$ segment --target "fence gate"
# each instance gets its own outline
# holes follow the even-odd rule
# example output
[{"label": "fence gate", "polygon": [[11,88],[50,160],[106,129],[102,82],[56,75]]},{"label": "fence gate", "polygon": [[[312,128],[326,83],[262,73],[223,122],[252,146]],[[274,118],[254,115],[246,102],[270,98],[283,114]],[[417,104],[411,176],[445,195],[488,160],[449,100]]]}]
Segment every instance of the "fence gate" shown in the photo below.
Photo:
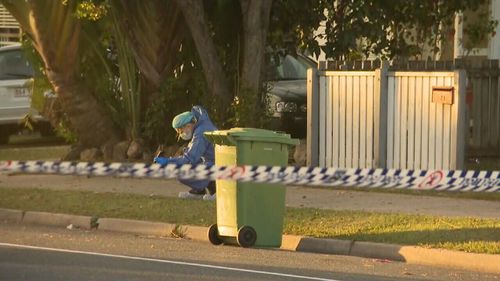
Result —
[{"label": "fence gate", "polygon": [[387,95],[388,104],[387,119],[387,167],[406,169],[456,169],[462,167],[465,142],[465,86],[460,87],[459,83],[460,79],[458,72],[387,72]]},{"label": "fence gate", "polygon": [[380,105],[375,89],[379,84],[376,80],[375,71],[358,72],[336,71],[330,71],[319,77],[319,129],[319,166],[346,167],[376,167],[374,156],[375,143],[374,128],[378,119],[376,110]]},{"label": "fence gate", "polygon": [[465,140],[465,75],[464,71],[446,72],[409,72],[387,71],[386,64],[373,71],[346,71],[308,70],[308,164],[326,167],[356,168],[453,169],[461,168],[463,163]]}]

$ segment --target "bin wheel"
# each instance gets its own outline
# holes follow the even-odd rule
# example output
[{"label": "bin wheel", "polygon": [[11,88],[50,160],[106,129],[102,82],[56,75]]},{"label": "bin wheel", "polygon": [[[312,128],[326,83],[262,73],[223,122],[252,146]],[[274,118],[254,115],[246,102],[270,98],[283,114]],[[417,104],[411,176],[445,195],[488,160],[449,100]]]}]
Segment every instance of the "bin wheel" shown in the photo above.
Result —
[{"label": "bin wheel", "polygon": [[254,245],[256,241],[257,237],[257,233],[256,232],[252,227],[248,226],[243,226],[239,229],[237,239],[238,244],[242,247],[250,247]]},{"label": "bin wheel", "polygon": [[212,224],[209,228],[208,233],[208,237],[210,242],[214,245],[219,245],[223,243],[223,242],[219,236],[218,231],[217,224]]}]

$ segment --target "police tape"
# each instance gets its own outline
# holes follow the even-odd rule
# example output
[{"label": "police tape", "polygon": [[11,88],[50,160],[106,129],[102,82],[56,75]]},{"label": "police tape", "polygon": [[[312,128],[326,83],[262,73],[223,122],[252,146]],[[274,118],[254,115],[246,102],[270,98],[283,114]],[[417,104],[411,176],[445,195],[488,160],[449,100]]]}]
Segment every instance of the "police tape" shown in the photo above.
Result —
[{"label": "police tape", "polygon": [[50,161],[1,161],[0,166],[0,172],[11,173],[46,174],[93,176],[107,176],[141,178],[153,178],[207,180],[232,180],[244,182],[269,183],[279,183],[291,185],[336,186],[359,187],[374,187],[425,190],[466,191],[483,192],[500,192],[500,171],[435,170],[371,169],[351,169],[290,166],[286,167],[272,166],[250,166],[246,165],[236,166],[179,165],[171,164],[164,166],[157,164],[133,163],[76,162]]}]

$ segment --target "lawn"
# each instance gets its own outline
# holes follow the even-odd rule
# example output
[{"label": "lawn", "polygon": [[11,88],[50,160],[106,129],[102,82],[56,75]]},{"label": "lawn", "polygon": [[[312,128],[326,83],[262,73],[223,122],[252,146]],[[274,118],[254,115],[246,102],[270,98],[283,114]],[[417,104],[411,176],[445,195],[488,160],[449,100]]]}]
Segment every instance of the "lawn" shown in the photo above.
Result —
[{"label": "lawn", "polygon": [[[479,253],[500,254],[500,219],[455,218],[432,216],[366,212],[360,211],[341,211],[306,208],[287,208],[284,223],[284,234],[304,235],[312,237],[346,239],[428,247]],[[56,191],[37,189],[20,189],[0,188],[0,208],[40,211],[106,217],[134,219],[164,222],[178,224],[207,226],[216,222],[215,202],[189,201],[166,197],[110,193],[101,193],[70,191]]]}]

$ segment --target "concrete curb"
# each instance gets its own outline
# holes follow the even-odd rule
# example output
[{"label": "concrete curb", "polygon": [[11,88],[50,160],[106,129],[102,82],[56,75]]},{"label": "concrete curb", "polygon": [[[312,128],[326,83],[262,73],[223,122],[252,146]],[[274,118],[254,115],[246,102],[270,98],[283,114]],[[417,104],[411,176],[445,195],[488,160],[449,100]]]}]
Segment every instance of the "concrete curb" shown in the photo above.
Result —
[{"label": "concrete curb", "polygon": [[24,211],[9,209],[0,209],[0,221],[6,221],[18,223],[21,223],[24,215]]},{"label": "concrete curb", "polygon": [[192,226],[186,225],[188,226],[182,226],[186,228],[186,238],[199,241],[204,241],[208,242],[208,227]]},{"label": "concrete curb", "polygon": [[104,218],[100,218],[96,221],[98,225],[97,229],[99,230],[119,232],[129,233],[141,235],[164,236],[182,237],[194,240],[203,241],[208,241],[207,234],[207,229],[206,227],[183,225],[178,225],[166,223],[142,221],[126,219]]},{"label": "concrete curb", "polygon": [[308,252],[329,254],[342,255],[350,255],[350,250],[352,245],[352,241],[348,240],[329,239],[325,239],[308,237],[302,237],[298,245],[297,246],[296,251],[303,252]]},{"label": "concrete curb", "polygon": [[[415,264],[437,266],[500,274],[500,255],[479,254],[437,249],[429,249],[420,247],[347,240],[329,239],[324,239],[292,235],[283,235],[280,249],[292,251],[342,255],[392,260]],[[97,230],[131,233],[141,235],[164,236],[174,236],[177,231],[179,236],[194,240],[208,242],[208,227],[184,225],[124,219],[104,218],[98,218]],[[78,216],[40,212],[26,212],[8,209],[0,209],[0,220],[56,226],[66,226],[70,224],[82,228],[90,229],[92,225],[92,217]]]},{"label": "concrete curb", "polygon": [[379,243],[359,241],[330,239],[324,239],[287,235],[283,235],[282,249],[295,251],[354,256],[368,258],[384,259],[415,264],[445,267],[475,271],[487,272],[500,274],[500,255],[468,253],[464,252],[439,249],[429,249],[421,247]]},{"label": "concrete curb", "polygon": [[27,223],[47,225],[56,226],[62,226],[67,227],[72,224],[74,227],[86,229],[91,229],[93,226],[93,218],[89,216],[83,216],[63,214],[52,213],[42,212],[33,212],[29,211],[25,212],[22,223]]},{"label": "concrete curb", "polygon": [[470,253],[438,249],[429,249],[412,246],[401,246],[399,252],[405,259],[407,263],[419,264],[436,266],[452,266],[457,268],[468,269],[470,270],[500,274],[500,255]]},{"label": "concrete curb", "polygon": [[399,251],[401,247],[400,245],[369,242],[357,241],[353,241],[352,246],[350,250],[349,255],[354,256],[371,258],[382,259],[387,259],[389,260],[406,262],[405,257],[400,254]]},{"label": "concrete curb", "polygon": [[99,218],[97,221],[98,226],[97,229],[101,230],[119,232],[123,232],[142,235],[167,236],[170,236],[175,225],[166,223],[153,222],[133,220],[126,219],[104,218]]}]

